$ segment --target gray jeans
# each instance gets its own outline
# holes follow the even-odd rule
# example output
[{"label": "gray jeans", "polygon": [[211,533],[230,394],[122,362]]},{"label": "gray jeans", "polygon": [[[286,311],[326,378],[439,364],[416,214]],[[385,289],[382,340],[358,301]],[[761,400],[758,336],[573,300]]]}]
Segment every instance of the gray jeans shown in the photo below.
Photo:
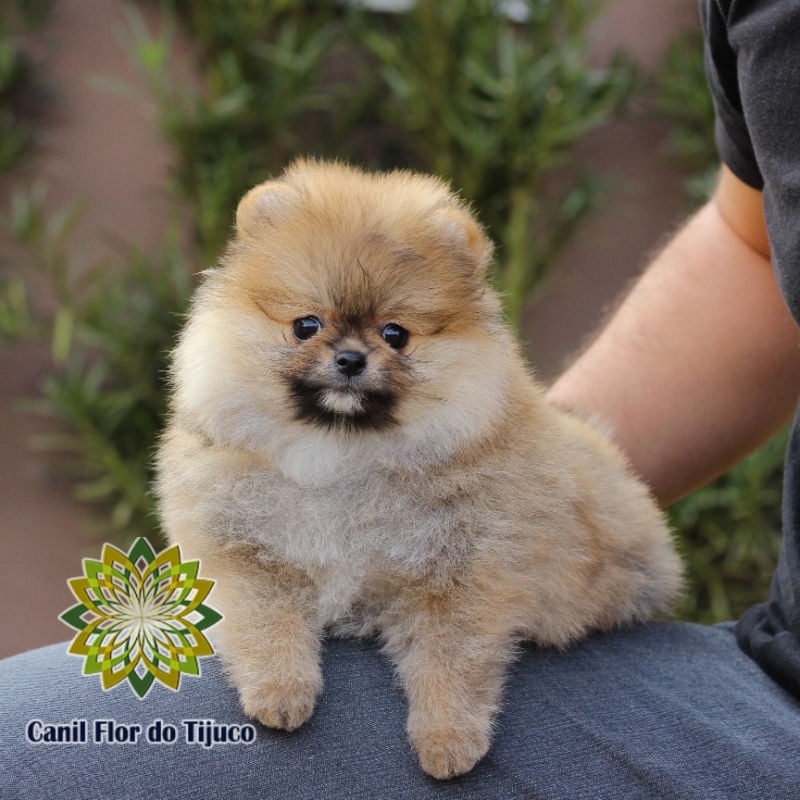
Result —
[{"label": "gray jeans", "polygon": [[[211,725],[188,720],[211,720],[232,726],[248,723],[214,659],[203,660],[201,678],[184,678],[178,693],[157,685],[140,701],[126,684],[104,693],[97,677],[82,677],[80,660],[65,654],[66,646],[47,647],[0,662],[0,796],[1,800],[184,800],[263,798],[405,800],[428,798],[537,798],[573,800],[633,800],[637,798],[791,800],[800,799],[800,705],[774,683],[738,649],[730,626],[704,627],[675,623],[594,637],[565,654],[526,647],[513,667],[491,752],[471,773],[449,782],[437,782],[421,772],[404,734],[406,704],[388,663],[375,646],[346,641],[327,641],[324,654],[325,691],[310,722],[293,734],[274,732],[257,725],[253,743],[218,743],[211,747],[185,741],[190,726],[197,735]],[[41,737],[47,724],[66,724],[86,719],[88,743],[32,743],[25,736]],[[107,743],[109,724],[101,725],[102,743],[91,741],[98,719],[141,728],[137,743]],[[178,735],[172,744],[148,742],[145,735],[156,719],[173,726]]]}]

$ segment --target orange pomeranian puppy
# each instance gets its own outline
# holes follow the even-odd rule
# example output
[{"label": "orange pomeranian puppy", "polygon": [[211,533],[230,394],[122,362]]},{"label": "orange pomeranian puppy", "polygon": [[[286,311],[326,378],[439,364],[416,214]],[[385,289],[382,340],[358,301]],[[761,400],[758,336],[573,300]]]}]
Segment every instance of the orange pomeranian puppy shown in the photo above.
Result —
[{"label": "orange pomeranian puppy", "polygon": [[681,569],[662,515],[619,451],[596,429],[547,403],[524,363],[486,278],[493,247],[466,207],[438,179],[406,172],[376,175],[338,164],[299,161],[280,178],[252,188],[237,207],[236,235],[222,260],[199,288],[174,358],[171,418],[159,451],[157,489],[165,531],[217,581],[212,602],[224,615],[219,649],[245,711],[269,727],[292,730],[309,719],[321,690],[320,641],[325,632],[354,636],[379,635],[401,678],[410,706],[407,731],[425,772],[440,779],[469,771],[487,751],[508,665],[520,640],[563,648],[588,633],[664,616],[680,589]]}]

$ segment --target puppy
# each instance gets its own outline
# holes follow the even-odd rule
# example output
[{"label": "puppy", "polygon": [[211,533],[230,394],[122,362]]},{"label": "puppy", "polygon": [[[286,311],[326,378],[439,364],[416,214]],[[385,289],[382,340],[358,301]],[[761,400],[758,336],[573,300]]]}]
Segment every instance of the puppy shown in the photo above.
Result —
[{"label": "puppy", "polygon": [[245,711],[268,727],[292,730],[308,720],[322,687],[319,642],[325,632],[354,636],[379,635],[396,667],[409,701],[408,734],[425,772],[441,780],[469,771],[487,751],[508,664],[522,639],[563,649],[589,632],[650,620],[667,613],[681,585],[681,570],[663,516],[614,446],[588,424],[549,405],[527,369],[486,278],[493,247],[465,206],[438,179],[406,172],[372,175],[338,164],[299,161],[277,179],[251,189],[237,208],[235,236],[221,261],[200,286],[173,359],[171,417],[159,448],[157,488],[165,531],[216,580],[213,603],[225,615],[220,649]]}]

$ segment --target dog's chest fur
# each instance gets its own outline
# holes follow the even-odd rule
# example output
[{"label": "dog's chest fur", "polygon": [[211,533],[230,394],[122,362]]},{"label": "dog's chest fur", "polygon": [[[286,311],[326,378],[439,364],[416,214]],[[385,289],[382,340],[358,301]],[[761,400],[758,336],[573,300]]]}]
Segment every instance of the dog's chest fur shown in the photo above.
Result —
[{"label": "dog's chest fur", "polygon": [[345,477],[323,486],[303,486],[271,470],[243,473],[225,487],[217,485],[215,493],[228,492],[228,498],[206,498],[212,506],[225,509],[214,527],[236,541],[246,540],[258,545],[265,556],[298,567],[309,575],[318,588],[321,618],[332,623],[347,612],[365,584],[390,576],[446,580],[464,561],[475,544],[475,510],[471,507],[465,485],[453,485],[445,478],[378,471],[365,475]]}]

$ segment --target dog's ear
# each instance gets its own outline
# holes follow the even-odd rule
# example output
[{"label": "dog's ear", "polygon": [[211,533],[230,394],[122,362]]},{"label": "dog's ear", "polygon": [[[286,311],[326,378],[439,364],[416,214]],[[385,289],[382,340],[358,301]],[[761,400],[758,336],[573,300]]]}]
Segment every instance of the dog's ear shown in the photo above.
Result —
[{"label": "dog's ear", "polygon": [[474,260],[476,273],[485,274],[492,260],[494,246],[481,226],[470,212],[460,203],[446,203],[437,209],[433,218],[442,236],[457,246],[464,247]]},{"label": "dog's ear", "polygon": [[236,228],[239,236],[243,238],[251,237],[262,227],[266,225],[274,225],[289,213],[293,205],[295,192],[280,180],[272,180],[258,185],[246,193],[239,203],[236,212]]}]

